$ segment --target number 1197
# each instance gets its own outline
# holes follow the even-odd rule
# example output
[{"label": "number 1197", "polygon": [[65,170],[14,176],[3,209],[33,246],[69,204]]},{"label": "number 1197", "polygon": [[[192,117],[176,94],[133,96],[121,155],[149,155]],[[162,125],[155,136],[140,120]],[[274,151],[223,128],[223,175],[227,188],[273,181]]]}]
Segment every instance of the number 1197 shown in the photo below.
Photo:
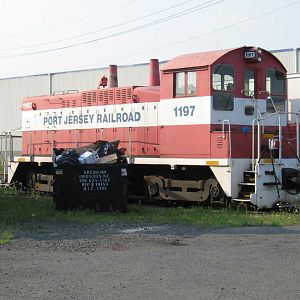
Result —
[{"label": "number 1197", "polygon": [[176,117],[182,117],[193,116],[195,108],[195,106],[177,106],[174,108],[175,116]]}]

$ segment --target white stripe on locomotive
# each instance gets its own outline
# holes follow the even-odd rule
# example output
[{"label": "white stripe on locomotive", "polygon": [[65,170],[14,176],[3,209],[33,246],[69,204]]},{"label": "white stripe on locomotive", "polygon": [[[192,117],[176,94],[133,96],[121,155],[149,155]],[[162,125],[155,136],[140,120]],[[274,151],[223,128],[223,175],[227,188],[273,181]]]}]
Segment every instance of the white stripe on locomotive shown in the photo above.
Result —
[{"label": "white stripe on locomotive", "polygon": [[[234,111],[217,111],[212,109],[212,96],[206,96],[200,97],[173,99],[166,99],[159,102],[139,103],[115,105],[77,107],[68,108],[25,111],[22,112],[22,131],[47,130],[68,130],[77,129],[110,128],[141,127],[177,125],[195,125],[222,124],[223,120],[229,120],[231,124],[238,125],[251,126],[255,115],[245,116],[245,106],[251,105],[255,106],[253,99],[234,98]],[[259,113],[266,116],[266,100],[258,100],[257,102]],[[273,118],[268,118],[263,125],[276,125],[276,116]],[[282,116],[282,125],[286,125],[287,121],[287,116]]]}]

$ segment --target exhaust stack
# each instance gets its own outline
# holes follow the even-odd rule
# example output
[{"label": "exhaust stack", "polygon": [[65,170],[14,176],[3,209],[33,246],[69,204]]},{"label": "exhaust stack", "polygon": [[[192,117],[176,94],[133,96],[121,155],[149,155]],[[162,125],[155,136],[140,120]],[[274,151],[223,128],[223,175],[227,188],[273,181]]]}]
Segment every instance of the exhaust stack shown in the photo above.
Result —
[{"label": "exhaust stack", "polygon": [[152,59],[150,60],[149,69],[149,85],[152,86],[159,86],[160,84],[160,79],[159,64],[158,59]]},{"label": "exhaust stack", "polygon": [[109,74],[108,87],[110,88],[114,87],[118,87],[118,80],[117,69],[117,65],[109,65],[108,74]]}]

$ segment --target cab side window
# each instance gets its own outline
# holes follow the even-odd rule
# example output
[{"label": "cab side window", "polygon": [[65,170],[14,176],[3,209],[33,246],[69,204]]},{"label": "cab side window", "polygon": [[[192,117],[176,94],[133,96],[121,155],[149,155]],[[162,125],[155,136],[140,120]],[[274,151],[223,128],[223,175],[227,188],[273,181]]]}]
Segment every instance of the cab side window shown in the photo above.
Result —
[{"label": "cab side window", "polygon": [[176,97],[183,97],[185,93],[185,73],[183,72],[179,72],[181,73],[175,73],[175,93]]},{"label": "cab side window", "polygon": [[178,72],[174,74],[175,96],[176,97],[192,96],[196,96],[197,85],[196,78],[196,71],[188,71],[184,72]]},{"label": "cab side window", "polygon": [[233,94],[234,88],[234,67],[230,65],[219,64],[214,67],[214,71],[212,76],[213,98],[213,109],[215,110],[228,111],[232,111],[234,108],[234,98]]}]

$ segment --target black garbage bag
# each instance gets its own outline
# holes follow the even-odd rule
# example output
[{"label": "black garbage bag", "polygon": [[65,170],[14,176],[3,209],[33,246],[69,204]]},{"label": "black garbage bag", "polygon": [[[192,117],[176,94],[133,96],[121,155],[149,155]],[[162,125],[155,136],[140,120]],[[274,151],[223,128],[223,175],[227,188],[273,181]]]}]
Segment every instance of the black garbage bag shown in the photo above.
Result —
[{"label": "black garbage bag", "polygon": [[75,150],[72,150],[64,152],[56,158],[56,161],[57,167],[72,166],[77,166],[80,164],[78,160],[79,155]]},{"label": "black garbage bag", "polygon": [[117,161],[121,163],[126,163],[127,161],[127,157],[125,153],[126,153],[126,148],[118,148],[116,149]]},{"label": "black garbage bag", "polygon": [[98,145],[100,146],[99,147],[96,151],[99,157],[102,158],[102,157],[114,155],[115,159],[114,157],[110,162],[111,163],[112,161],[120,163],[125,163],[127,162],[127,158],[125,153],[127,149],[123,148],[118,148],[119,142],[119,140],[116,140],[111,142],[105,141],[101,141]]},{"label": "black garbage bag", "polygon": [[113,154],[117,152],[117,148],[110,142],[106,141],[102,143],[97,151],[97,154],[100,156],[98,157],[103,157],[108,155]]}]

